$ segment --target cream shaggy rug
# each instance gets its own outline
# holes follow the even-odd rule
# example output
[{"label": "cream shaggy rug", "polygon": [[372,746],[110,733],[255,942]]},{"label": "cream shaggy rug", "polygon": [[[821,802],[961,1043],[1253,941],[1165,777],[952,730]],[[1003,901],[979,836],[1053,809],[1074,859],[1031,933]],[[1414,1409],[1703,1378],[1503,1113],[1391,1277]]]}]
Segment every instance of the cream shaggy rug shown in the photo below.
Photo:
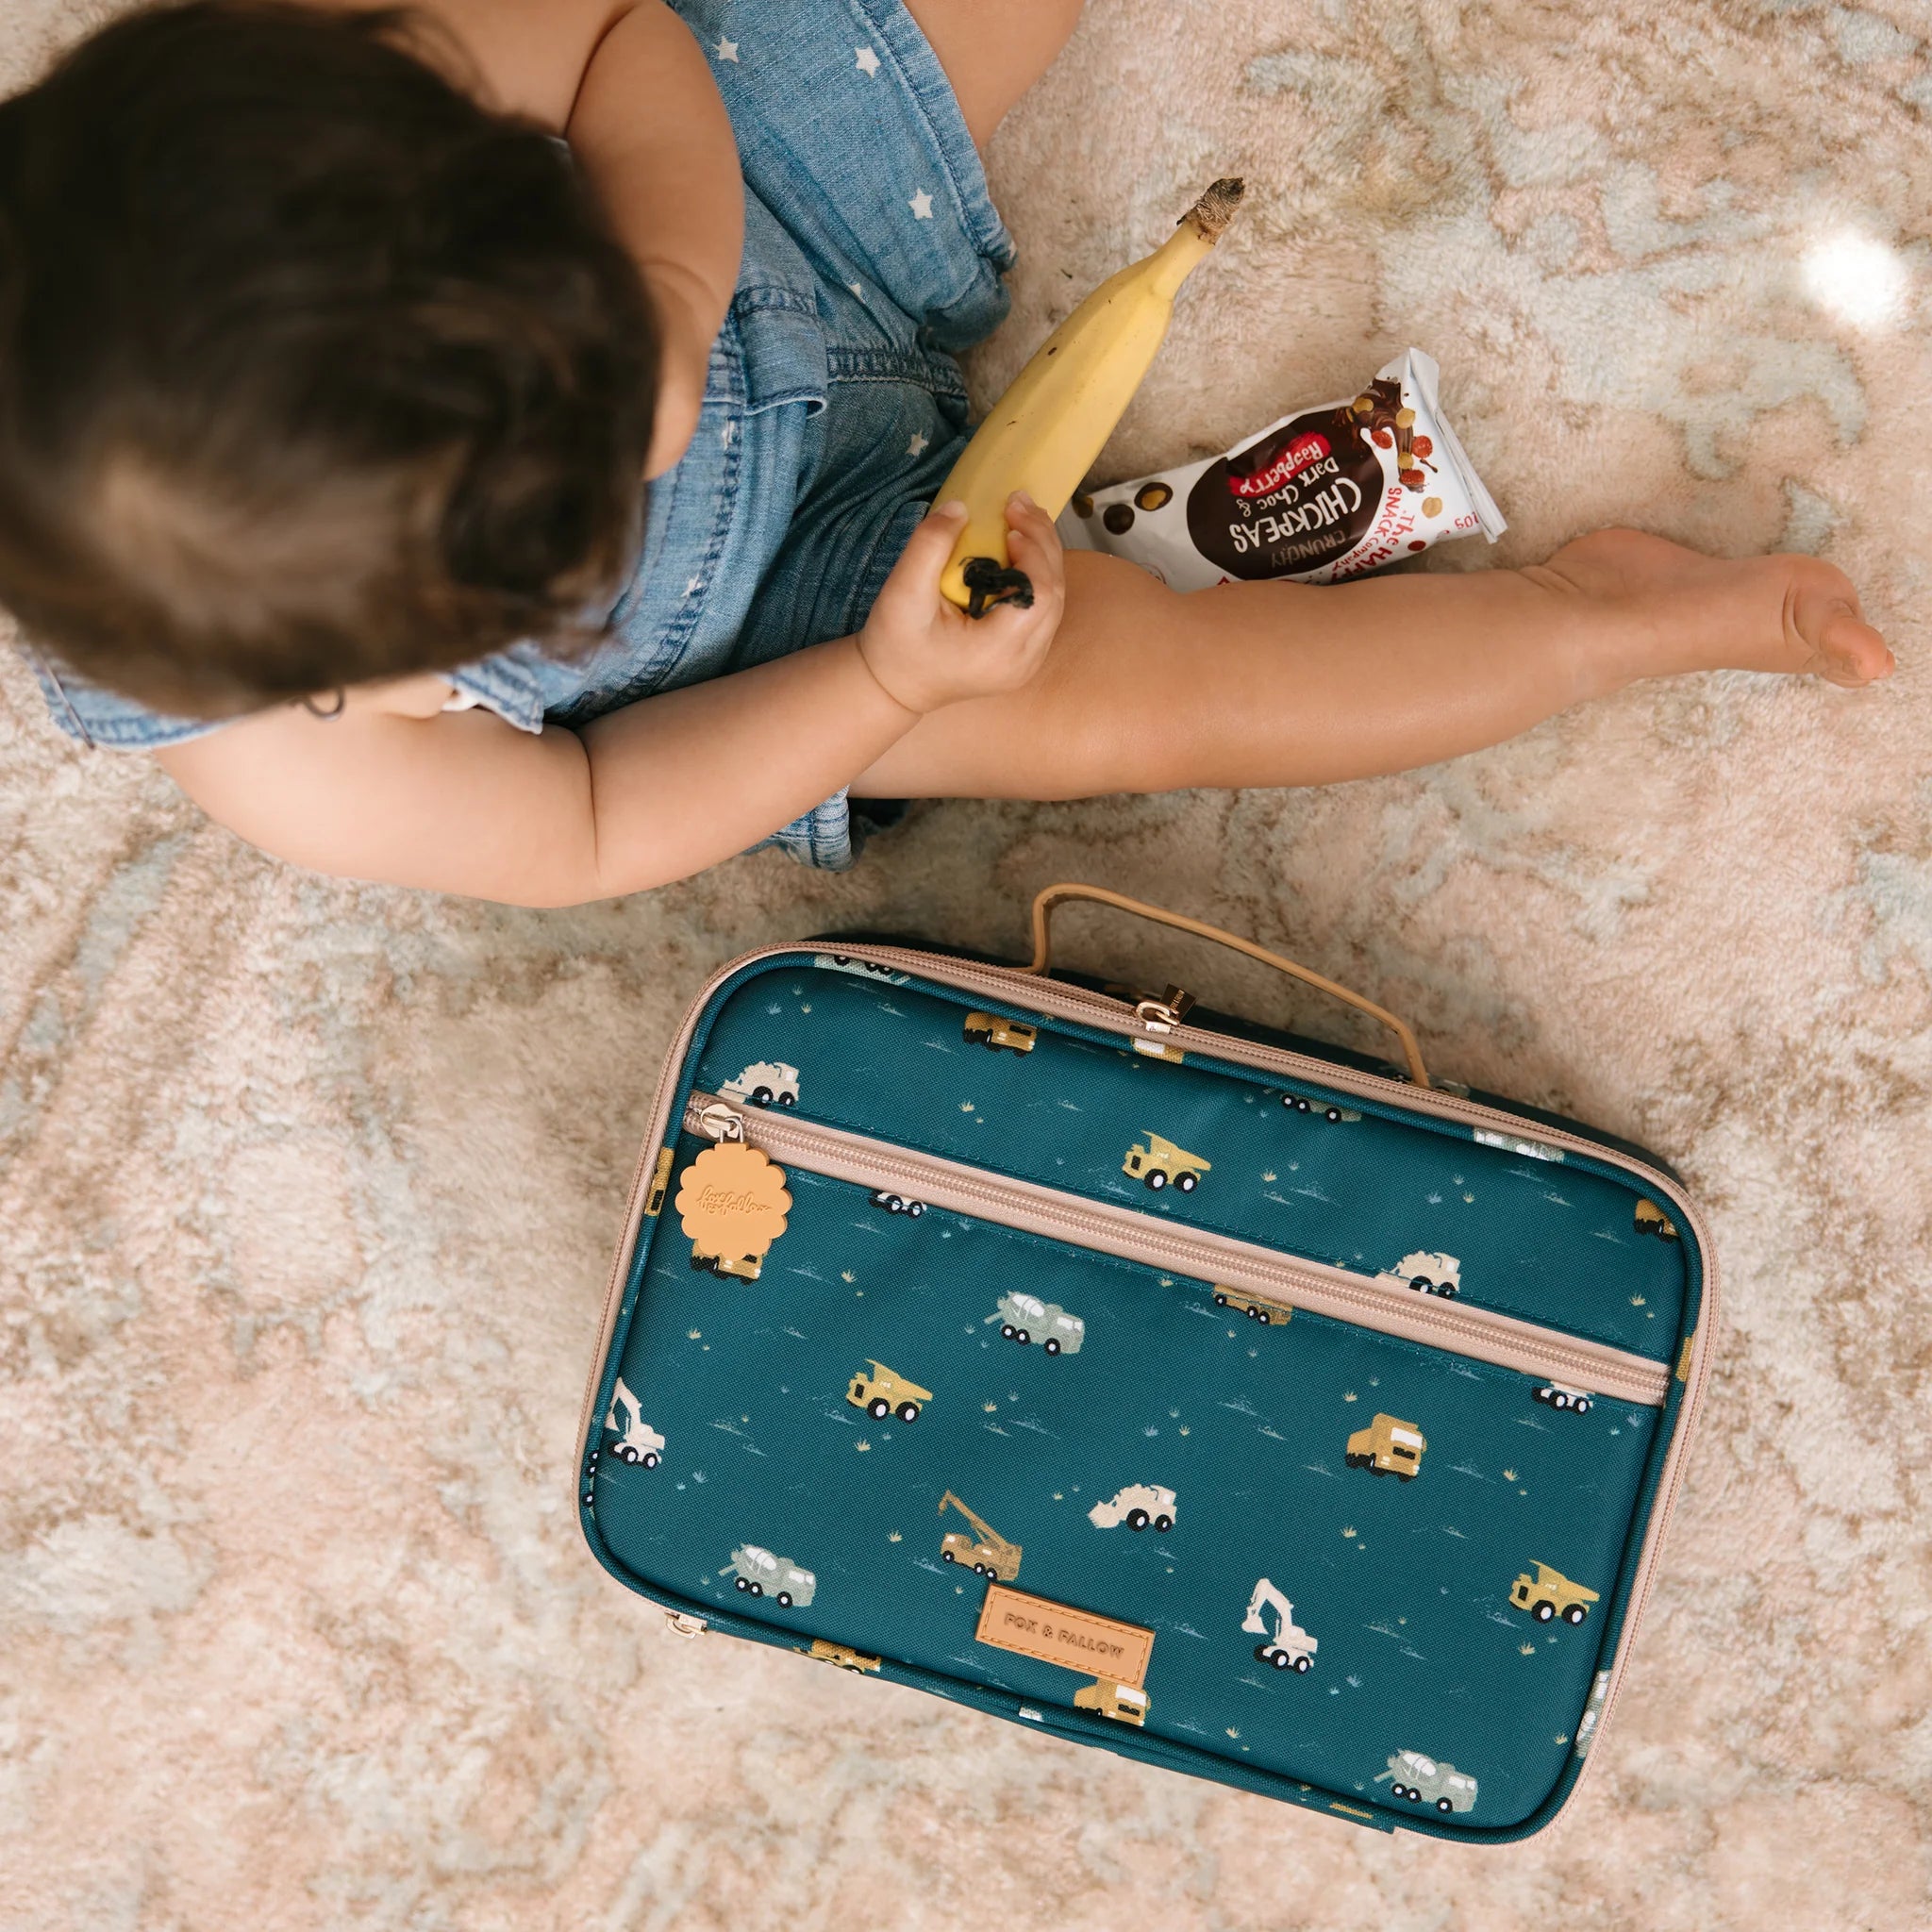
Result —
[{"label": "cream shaggy rug", "polygon": [[[1624,519],[1727,552],[1817,548],[1849,568],[1900,651],[1900,676],[1867,698],[1738,675],[1642,689],[1445,769],[1315,792],[927,808],[844,878],[761,856],[635,901],[545,916],[303,877],[215,831],[141,763],[70,750],[10,654],[0,652],[0,1281],[7,1385],[0,1398],[0,1921],[38,1928],[953,1927],[1281,1931],[1846,1932],[1932,1924],[1932,813],[1927,535],[1932,525],[1932,71],[1917,0],[1097,0],[1074,46],[997,140],[994,186],[1023,247],[1014,319],[975,372],[991,391],[1082,289],[1152,242],[1210,175],[1246,174],[1254,204],[1184,298],[1173,339],[1104,465],[1115,476],[1219,447],[1296,402],[1342,393],[1410,341],[1440,358],[1448,410],[1514,526],[1497,558],[1528,561],[1590,525]],[[863,922],[1012,950],[1027,893],[1061,876],[1095,880],[1252,934],[1406,1010],[1443,1072],[1573,1111],[1674,1155],[1713,1214],[1729,1289],[1716,1381],[1630,1684],[1574,1817],[1520,1848],[1476,1851],[1314,1819],[720,1638],[684,1643],[593,1567],[574,1523],[569,1472],[581,1386],[646,1098],[676,1014],[711,966],[747,945]],[[1259,1015],[1337,1023],[1228,967],[1088,916],[1072,924],[1086,962],[1167,968]],[[7,87],[107,8],[6,0]]]}]

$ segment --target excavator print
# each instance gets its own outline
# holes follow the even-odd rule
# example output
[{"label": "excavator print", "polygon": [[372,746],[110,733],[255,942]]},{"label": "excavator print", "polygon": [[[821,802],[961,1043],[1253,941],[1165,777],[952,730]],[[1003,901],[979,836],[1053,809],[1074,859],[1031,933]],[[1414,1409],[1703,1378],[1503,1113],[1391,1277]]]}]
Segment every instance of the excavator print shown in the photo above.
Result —
[{"label": "excavator print", "polygon": [[638,1400],[619,1376],[604,1422],[604,1428],[620,1436],[611,1452],[620,1461],[648,1469],[658,1468],[666,1443],[664,1436],[644,1423]]},{"label": "excavator print", "polygon": [[[1241,1628],[1245,1632],[1264,1639],[1253,1651],[1257,1659],[1281,1671],[1291,1669],[1304,1675],[1310,1671],[1319,1641],[1294,1623],[1292,1603],[1265,1576],[1258,1580],[1249,1602]],[[1272,1636],[1264,1612],[1272,1612],[1274,1622]]]}]

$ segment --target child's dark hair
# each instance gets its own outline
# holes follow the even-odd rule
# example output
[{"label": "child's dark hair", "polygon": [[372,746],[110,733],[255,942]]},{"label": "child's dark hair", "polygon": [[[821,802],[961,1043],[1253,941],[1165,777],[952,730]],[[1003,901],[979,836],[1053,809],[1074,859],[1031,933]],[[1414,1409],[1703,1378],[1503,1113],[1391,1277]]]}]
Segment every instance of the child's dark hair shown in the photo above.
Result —
[{"label": "child's dark hair", "polygon": [[85,677],[166,710],[216,717],[364,680],[458,665],[528,636],[567,647],[586,641],[582,606],[616,594],[639,531],[658,358],[642,280],[565,150],[531,122],[480,107],[428,60],[459,56],[407,8],[335,15],[275,0],[195,0],[127,15],[76,47],[30,91],[0,105],[0,597],[35,644]]}]

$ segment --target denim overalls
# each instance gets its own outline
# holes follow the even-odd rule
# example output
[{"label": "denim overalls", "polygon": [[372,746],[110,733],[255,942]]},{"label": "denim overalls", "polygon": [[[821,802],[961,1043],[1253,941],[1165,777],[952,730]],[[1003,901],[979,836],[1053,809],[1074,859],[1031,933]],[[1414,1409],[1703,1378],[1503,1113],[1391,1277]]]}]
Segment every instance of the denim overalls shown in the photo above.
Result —
[{"label": "denim overalls", "polygon": [[[525,731],[577,724],[651,694],[743,669],[856,629],[965,441],[966,391],[953,354],[982,339],[1004,316],[1012,250],[951,88],[931,49],[898,0],[671,0],[704,47],[734,125],[745,183],[745,244],[736,294],[712,353],[700,423],[683,458],[651,486],[640,561],[594,653],[568,665],[524,642],[448,674],[462,702],[479,702]],[[151,750],[221,726],[163,716],[82,681],[31,653],[55,719],[75,736],[106,748]],[[842,791],[768,840],[815,866],[849,866],[858,841]],[[724,762],[760,755],[750,743],[719,747]]]}]

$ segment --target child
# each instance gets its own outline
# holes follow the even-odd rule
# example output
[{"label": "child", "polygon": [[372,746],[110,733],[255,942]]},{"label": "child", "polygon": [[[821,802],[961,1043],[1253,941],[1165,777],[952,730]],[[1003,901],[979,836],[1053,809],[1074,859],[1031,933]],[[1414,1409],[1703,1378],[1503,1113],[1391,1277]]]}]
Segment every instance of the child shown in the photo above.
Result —
[{"label": "child", "polygon": [[691,874],[762,839],[823,866],[849,863],[868,802],[941,795],[1052,798],[1182,787],[1307,785],[1405,769],[1497,741],[1577,701],[1640,678],[1731,665],[1865,685],[1893,664],[1841,573],[1807,557],[1717,561],[1632,531],[1596,533],[1530,570],[1388,577],[1334,588],[1238,583],[1181,597],[1119,559],[1060,553],[1049,518],[1020,497],[1008,508],[1012,554],[1040,594],[972,624],[936,595],[958,517],[931,502],[968,433],[956,354],[1000,321],[1012,246],[991,203],[976,148],[1073,30],[1076,0],[452,0],[370,14],[256,0],[198,0],[118,21],[0,109],[0,599],[20,618],[58,721],[92,743],[148,750],[211,815],[273,854],[332,873],[542,906],[620,895]]}]

